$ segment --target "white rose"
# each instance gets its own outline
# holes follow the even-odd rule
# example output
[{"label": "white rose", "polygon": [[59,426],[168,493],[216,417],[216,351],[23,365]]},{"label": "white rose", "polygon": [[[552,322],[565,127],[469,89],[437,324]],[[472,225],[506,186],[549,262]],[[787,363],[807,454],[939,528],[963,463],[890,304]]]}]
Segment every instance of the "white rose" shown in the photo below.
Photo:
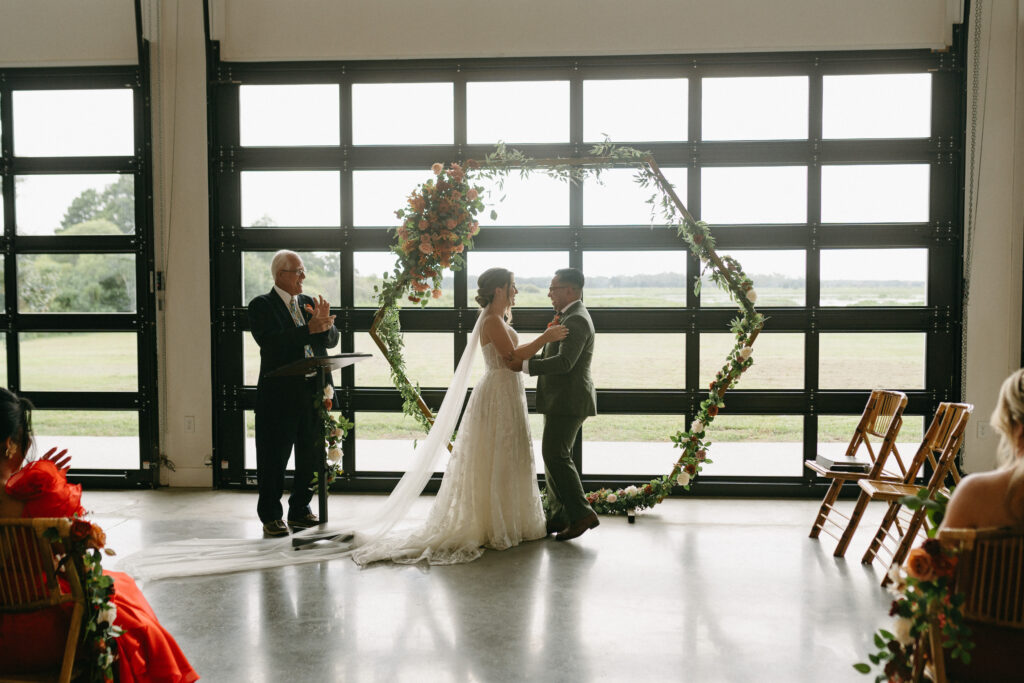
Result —
[{"label": "white rose", "polygon": [[98,621],[113,624],[117,613],[116,606],[112,603],[107,603],[106,607],[97,614]]},{"label": "white rose", "polygon": [[746,297],[751,304],[756,303],[757,299],[757,292],[752,288],[746,292]]},{"label": "white rose", "polygon": [[334,389],[332,385],[328,384],[324,386],[323,393],[325,399],[333,399],[334,395]]},{"label": "white rose", "polygon": [[748,346],[745,346],[740,349],[739,356],[741,360],[746,360],[751,356],[752,352],[752,347]]},{"label": "white rose", "polygon": [[703,422],[699,420],[694,420],[691,425],[691,434],[695,434],[694,435],[702,433],[704,430],[704,426]]},{"label": "white rose", "polygon": [[914,638],[911,633],[911,628],[913,624],[912,620],[905,617],[899,616],[895,618],[893,626],[893,634],[896,640],[901,644],[906,646],[914,642]]},{"label": "white rose", "polygon": [[625,494],[629,496],[633,496],[637,494],[638,490],[636,486],[630,485],[624,489]]},{"label": "white rose", "polygon": [[617,495],[613,493],[611,493],[607,495],[606,500],[608,503],[615,503],[618,499]]},{"label": "white rose", "polygon": [[341,461],[342,455],[341,451],[335,447],[329,450],[327,456],[328,460],[333,463],[337,463]]},{"label": "white rose", "polygon": [[677,484],[684,487],[688,485],[691,481],[691,477],[686,471],[680,473],[677,477]]},{"label": "white rose", "polygon": [[331,431],[331,435],[335,438],[339,438],[340,439],[343,435],[343,431],[340,427],[336,427]]}]

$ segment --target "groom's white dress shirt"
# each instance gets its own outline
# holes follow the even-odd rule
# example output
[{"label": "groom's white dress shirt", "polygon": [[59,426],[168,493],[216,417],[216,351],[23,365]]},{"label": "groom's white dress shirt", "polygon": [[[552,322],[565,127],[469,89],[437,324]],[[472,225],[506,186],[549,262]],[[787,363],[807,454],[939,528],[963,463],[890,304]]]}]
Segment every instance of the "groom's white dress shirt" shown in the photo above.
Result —
[{"label": "groom's white dress shirt", "polygon": [[[581,300],[578,299],[571,302],[564,307],[558,311],[557,316],[561,317],[569,307],[573,306],[577,302]],[[522,367],[521,372],[529,374],[529,360],[524,360]]]}]

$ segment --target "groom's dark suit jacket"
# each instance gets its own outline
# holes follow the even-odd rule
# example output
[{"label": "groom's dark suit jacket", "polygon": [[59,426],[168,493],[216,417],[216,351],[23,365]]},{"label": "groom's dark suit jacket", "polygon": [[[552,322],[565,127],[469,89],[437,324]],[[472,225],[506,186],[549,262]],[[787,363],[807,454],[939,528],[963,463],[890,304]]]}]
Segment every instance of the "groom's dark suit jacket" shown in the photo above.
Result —
[{"label": "groom's dark suit jacket", "polygon": [[529,360],[528,374],[538,376],[536,407],[538,412],[547,415],[558,415],[584,417],[596,415],[596,395],[590,368],[594,350],[595,331],[590,315],[582,301],[576,301],[568,306],[560,318],[560,323],[569,328],[569,335],[563,340],[546,344],[541,355]]}]

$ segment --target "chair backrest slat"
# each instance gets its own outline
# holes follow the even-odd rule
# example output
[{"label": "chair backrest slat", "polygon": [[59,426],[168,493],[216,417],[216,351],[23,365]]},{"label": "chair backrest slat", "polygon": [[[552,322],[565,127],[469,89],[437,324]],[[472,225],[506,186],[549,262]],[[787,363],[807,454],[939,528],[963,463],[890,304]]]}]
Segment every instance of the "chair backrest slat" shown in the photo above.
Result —
[{"label": "chair backrest slat", "polygon": [[958,546],[961,552],[956,579],[957,590],[966,594],[963,609],[964,616],[975,621],[1017,629],[1024,629],[1024,527],[995,529],[943,529],[938,536],[943,543]]}]

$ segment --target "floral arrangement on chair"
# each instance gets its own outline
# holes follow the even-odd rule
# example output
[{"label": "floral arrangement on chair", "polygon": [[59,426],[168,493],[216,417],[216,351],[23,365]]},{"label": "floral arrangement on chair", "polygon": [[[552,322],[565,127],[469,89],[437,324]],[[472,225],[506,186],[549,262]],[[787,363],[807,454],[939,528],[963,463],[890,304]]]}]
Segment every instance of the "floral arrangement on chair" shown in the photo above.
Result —
[{"label": "floral arrangement on chair", "polygon": [[[77,571],[81,580],[85,601],[82,629],[81,644],[90,655],[85,673],[87,680],[106,683],[114,680],[113,667],[117,655],[113,640],[121,635],[122,630],[113,623],[117,613],[116,606],[110,601],[113,594],[113,580],[102,572],[102,554],[113,556],[115,551],[105,547],[106,537],[101,527],[81,518],[72,519],[69,535],[70,545],[59,562],[64,572],[69,571],[66,563],[71,562],[73,566],[70,571]],[[60,541],[59,530],[52,526],[44,533],[47,539],[55,543]]]},{"label": "floral arrangement on chair", "polygon": [[927,499],[927,489],[921,489],[917,496],[905,496],[900,502],[912,509],[924,507],[932,523],[927,540],[909,553],[905,566],[891,568],[889,589],[894,597],[889,613],[894,619],[893,630],[880,629],[874,636],[874,643],[879,651],[869,654],[870,663],[856,663],[854,669],[868,675],[873,665],[883,667],[874,680],[895,683],[914,681],[931,681],[925,670],[930,658],[928,643],[932,628],[941,629],[942,648],[950,650],[950,657],[970,664],[970,650],[975,646],[970,639],[971,631],[964,621],[961,607],[965,600],[964,594],[954,592],[954,575],[958,559],[953,549],[944,546],[934,537],[949,500],[940,493],[935,501]]}]

